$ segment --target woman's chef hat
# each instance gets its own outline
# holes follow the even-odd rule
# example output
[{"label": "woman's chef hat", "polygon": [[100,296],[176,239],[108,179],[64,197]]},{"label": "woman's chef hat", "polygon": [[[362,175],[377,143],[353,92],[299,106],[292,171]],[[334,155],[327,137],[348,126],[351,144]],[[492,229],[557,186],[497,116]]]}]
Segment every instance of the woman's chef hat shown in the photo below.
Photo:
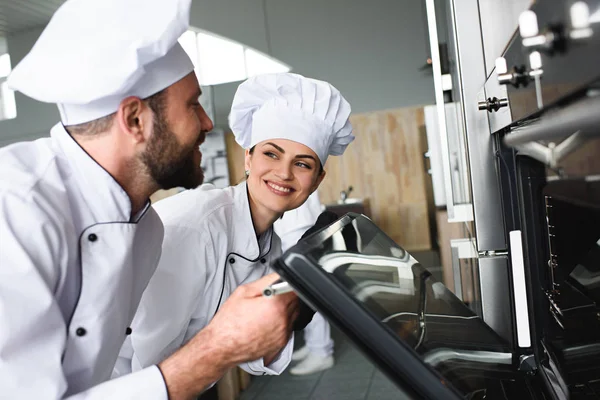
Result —
[{"label": "woman's chef hat", "polygon": [[260,142],[270,139],[288,139],[305,145],[315,152],[324,166],[328,155],[341,155],[349,143],[353,141],[352,128],[349,118],[351,107],[336,88],[326,82],[308,78],[292,73],[256,75],[240,85],[235,95],[229,119],[229,123],[237,141],[243,148],[248,149]]},{"label": "woman's chef hat", "polygon": [[193,71],[193,64],[177,40],[187,30],[191,0],[67,0],[56,12],[29,53],[16,67],[7,81],[11,88],[42,102],[57,103],[63,125],[73,125],[88,122],[115,112],[123,99],[129,96],[146,98],[175,83]]}]

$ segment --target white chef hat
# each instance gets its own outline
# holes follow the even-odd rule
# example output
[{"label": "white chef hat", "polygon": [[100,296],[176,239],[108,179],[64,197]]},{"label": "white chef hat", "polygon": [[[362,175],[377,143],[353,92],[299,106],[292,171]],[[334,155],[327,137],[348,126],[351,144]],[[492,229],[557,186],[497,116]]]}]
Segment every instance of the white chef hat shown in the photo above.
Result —
[{"label": "white chef hat", "polygon": [[73,125],[91,121],[115,112],[123,99],[129,96],[148,97],[166,88],[193,71],[193,64],[177,40],[186,30],[189,24],[190,0],[67,0],[56,12],[29,53],[15,68],[7,81],[11,88],[39,101],[58,104],[63,125]]},{"label": "white chef hat", "polygon": [[260,75],[250,78],[239,86],[236,92],[229,117],[229,123],[237,141],[245,150],[265,140],[272,139],[288,139],[305,145],[315,152],[324,166],[328,155],[341,155],[349,143],[353,141],[352,128],[349,118],[351,107],[336,88],[326,82],[308,78],[293,73],[280,73]]}]

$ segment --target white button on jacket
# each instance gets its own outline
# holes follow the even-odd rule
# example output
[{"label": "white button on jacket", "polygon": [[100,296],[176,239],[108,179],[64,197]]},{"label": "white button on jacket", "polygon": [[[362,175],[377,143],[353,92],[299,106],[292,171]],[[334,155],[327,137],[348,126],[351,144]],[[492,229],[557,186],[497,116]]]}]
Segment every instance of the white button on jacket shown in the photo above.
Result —
[{"label": "white button on jacket", "polygon": [[[161,260],[143,296],[132,326],[133,332],[123,349],[115,375],[126,373],[131,369],[136,370],[159,362],[174,352],[208,324],[220,306],[239,285],[251,282],[271,272],[270,263],[281,255],[281,243],[271,228],[257,239],[250,212],[246,182],[220,190],[209,184],[179,194],[158,202],[154,206],[164,224],[165,235]],[[291,359],[293,336],[277,359],[266,367],[261,359],[239,366],[251,374],[279,374],[286,368]]]},{"label": "white button on jacket", "polygon": [[163,235],[162,223],[149,205],[132,221],[129,197],[112,177],[82,150],[59,123],[51,130],[51,137],[33,142],[16,144],[0,150],[0,397],[14,399],[55,399],[68,397],[74,399],[167,399],[166,389],[160,372],[155,365],[117,380],[109,381],[119,351],[125,339],[143,292],[158,263]]}]

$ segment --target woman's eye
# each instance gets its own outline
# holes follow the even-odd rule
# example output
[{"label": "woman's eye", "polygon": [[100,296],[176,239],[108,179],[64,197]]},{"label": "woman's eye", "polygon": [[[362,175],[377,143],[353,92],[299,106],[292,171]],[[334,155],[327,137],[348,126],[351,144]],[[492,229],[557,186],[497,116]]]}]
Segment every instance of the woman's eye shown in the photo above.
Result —
[{"label": "woman's eye", "polygon": [[268,151],[263,153],[265,154],[263,155],[267,155],[265,156],[275,159],[278,157],[273,153]]},{"label": "woman's eye", "polygon": [[312,167],[308,164],[301,162],[297,162],[296,165],[302,168],[311,169]]}]

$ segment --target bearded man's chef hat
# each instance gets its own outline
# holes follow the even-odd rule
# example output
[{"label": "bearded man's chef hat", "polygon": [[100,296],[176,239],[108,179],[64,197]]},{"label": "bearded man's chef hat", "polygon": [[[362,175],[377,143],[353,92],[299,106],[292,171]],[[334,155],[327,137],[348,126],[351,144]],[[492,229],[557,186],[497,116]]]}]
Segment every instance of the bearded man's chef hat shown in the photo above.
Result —
[{"label": "bearded man's chef hat", "polygon": [[9,87],[39,101],[57,104],[63,125],[73,125],[88,122],[116,112],[121,101],[128,96],[146,98],[177,82],[193,70],[193,64],[177,40],[186,30],[189,24],[190,0],[67,0],[56,12],[29,53],[16,67],[8,79]]},{"label": "bearded man's chef hat", "polygon": [[314,151],[324,166],[328,155],[341,155],[349,143],[353,141],[352,128],[349,118],[351,107],[336,88],[326,82],[308,78],[293,73],[280,73],[260,75],[250,78],[239,86],[236,92],[229,117],[229,123],[237,141],[243,148],[248,149],[261,142],[270,139],[288,139],[305,145]]}]

